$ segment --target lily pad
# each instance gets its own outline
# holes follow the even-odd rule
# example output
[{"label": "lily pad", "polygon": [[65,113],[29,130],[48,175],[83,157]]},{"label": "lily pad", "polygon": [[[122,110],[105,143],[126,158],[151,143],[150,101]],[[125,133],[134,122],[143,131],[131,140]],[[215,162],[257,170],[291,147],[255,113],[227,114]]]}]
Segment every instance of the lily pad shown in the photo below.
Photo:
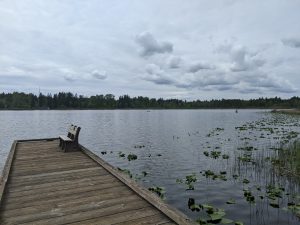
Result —
[{"label": "lily pad", "polygon": [[222,219],[226,214],[224,211],[217,211],[211,214],[210,215],[211,220],[214,222]]},{"label": "lily pad", "polygon": [[128,161],[136,160],[137,159],[137,155],[133,154],[129,154],[127,157]]},{"label": "lily pad", "polygon": [[231,199],[226,202],[228,204],[235,204],[236,203],[234,199]]}]

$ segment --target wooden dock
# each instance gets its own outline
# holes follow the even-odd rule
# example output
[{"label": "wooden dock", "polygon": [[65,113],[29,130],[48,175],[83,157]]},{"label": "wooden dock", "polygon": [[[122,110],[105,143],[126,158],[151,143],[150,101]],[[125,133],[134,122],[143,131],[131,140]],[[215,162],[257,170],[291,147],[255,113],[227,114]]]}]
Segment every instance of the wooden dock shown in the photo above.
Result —
[{"label": "wooden dock", "polygon": [[39,224],[43,225],[52,224],[133,224],[162,224],[166,225],[173,224],[195,224],[178,210],[172,208],[164,203],[154,194],[143,188],[125,175],[82,146],[81,151],[64,153],[59,149],[58,138],[14,141],[4,169],[0,185],[0,224]]}]

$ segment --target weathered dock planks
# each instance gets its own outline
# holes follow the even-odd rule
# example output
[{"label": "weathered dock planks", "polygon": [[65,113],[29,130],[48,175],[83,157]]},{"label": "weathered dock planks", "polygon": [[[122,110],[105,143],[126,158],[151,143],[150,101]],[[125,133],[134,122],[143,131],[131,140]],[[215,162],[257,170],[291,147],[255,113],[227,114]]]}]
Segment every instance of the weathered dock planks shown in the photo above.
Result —
[{"label": "weathered dock planks", "polygon": [[81,151],[64,153],[58,146],[58,138],[22,141],[14,141],[2,175],[0,186],[0,224],[99,224],[103,225],[110,224],[194,224],[186,216],[162,202],[159,198],[137,184],[132,180],[81,145]]}]

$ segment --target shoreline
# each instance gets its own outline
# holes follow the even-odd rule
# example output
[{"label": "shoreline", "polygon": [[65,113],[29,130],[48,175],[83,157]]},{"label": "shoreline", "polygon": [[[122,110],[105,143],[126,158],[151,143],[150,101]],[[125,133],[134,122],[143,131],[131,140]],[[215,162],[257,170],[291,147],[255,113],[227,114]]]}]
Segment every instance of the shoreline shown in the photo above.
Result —
[{"label": "shoreline", "polygon": [[92,108],[69,108],[45,109],[0,109],[0,111],[72,111],[91,110],[235,110],[269,110],[271,111],[275,109],[271,108],[253,108],[250,107],[246,108],[98,108],[100,109]]},{"label": "shoreline", "polygon": [[289,114],[300,115],[300,109],[292,108],[294,109],[274,109],[270,112],[275,113],[280,113]]}]

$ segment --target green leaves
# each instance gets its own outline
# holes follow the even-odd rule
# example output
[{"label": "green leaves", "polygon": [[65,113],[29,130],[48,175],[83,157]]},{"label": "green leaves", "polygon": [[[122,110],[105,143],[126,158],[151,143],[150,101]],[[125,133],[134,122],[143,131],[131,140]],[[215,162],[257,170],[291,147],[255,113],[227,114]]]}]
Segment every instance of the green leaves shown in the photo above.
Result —
[{"label": "green leaves", "polygon": [[125,153],[124,153],[120,151],[118,154],[120,156],[118,157],[125,158]]},{"label": "green leaves", "polygon": [[185,183],[187,186],[187,190],[194,190],[194,183],[197,181],[196,174],[191,174],[193,175],[188,175],[187,174]]},{"label": "green leaves", "polygon": [[202,173],[206,178],[210,178],[214,180],[219,179],[225,181],[227,180],[226,176],[227,172],[225,171],[220,171],[219,174],[212,172],[214,171],[208,170],[203,171],[199,172]]},{"label": "green leaves", "polygon": [[236,203],[234,199],[231,199],[227,201],[226,204],[235,204]]},{"label": "green leaves", "polygon": [[188,206],[191,211],[195,211],[199,212],[201,210],[205,210],[207,219],[201,218],[197,219],[196,222],[202,225],[214,224],[232,224],[234,221],[230,219],[226,218],[225,219],[226,214],[224,210],[219,208],[215,208],[212,206],[208,204],[197,204],[193,198],[189,198],[188,202]]},{"label": "green leaves", "polygon": [[147,189],[152,192],[157,194],[161,199],[165,199],[165,194],[164,196],[165,192],[165,188],[163,187],[154,186]]},{"label": "green leaves", "polygon": [[224,211],[218,210],[220,211],[216,211],[209,215],[210,217],[212,222],[215,222],[222,219],[226,214]]},{"label": "green leaves", "polygon": [[129,154],[127,157],[128,161],[136,160],[137,159],[137,155],[133,154]]},{"label": "green leaves", "polygon": [[255,197],[253,196],[251,191],[249,190],[244,190],[244,197],[245,197],[247,202],[251,203],[255,203]]}]

